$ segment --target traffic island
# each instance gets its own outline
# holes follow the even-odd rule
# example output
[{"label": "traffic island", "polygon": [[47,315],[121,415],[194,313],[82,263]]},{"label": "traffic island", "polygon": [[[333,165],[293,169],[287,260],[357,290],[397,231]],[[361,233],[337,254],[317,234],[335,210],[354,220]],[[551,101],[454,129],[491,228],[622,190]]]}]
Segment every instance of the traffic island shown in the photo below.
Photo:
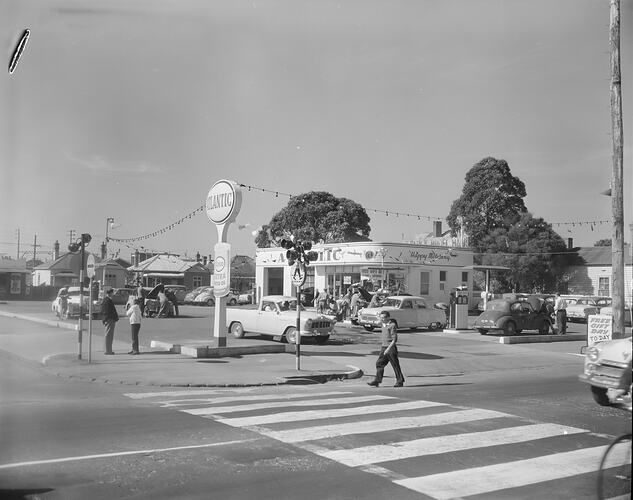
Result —
[{"label": "traffic island", "polygon": [[579,341],[587,341],[587,334],[565,334],[563,335],[528,335],[506,336],[499,337],[499,343],[504,344],[542,343],[560,342]]},{"label": "traffic island", "polygon": [[238,346],[216,347],[206,345],[202,346],[174,344],[151,340],[151,347],[162,350],[195,358],[208,358],[235,357],[245,355],[257,354],[294,352],[294,345],[278,344],[246,345]]}]

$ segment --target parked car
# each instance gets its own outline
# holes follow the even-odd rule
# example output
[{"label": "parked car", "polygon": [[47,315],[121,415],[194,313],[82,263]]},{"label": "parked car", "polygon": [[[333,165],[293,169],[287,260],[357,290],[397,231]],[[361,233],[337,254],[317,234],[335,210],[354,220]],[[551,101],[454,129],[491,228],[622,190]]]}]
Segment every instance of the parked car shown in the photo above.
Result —
[{"label": "parked car", "polygon": [[188,305],[193,304],[196,297],[199,294],[207,288],[209,287],[207,286],[200,286],[187,293],[183,299],[183,303]]},{"label": "parked car", "polygon": [[616,391],[624,370],[631,370],[630,362],[631,358],[632,341],[630,335],[625,338],[599,342],[589,347],[586,351],[583,374],[578,376],[581,381],[589,384],[594,399],[600,406],[610,406],[617,395]]},{"label": "parked car", "polygon": [[314,304],[314,300],[315,292],[314,287],[307,287],[301,289],[301,304],[304,306],[313,306]]},{"label": "parked car", "polygon": [[581,297],[573,304],[568,304],[566,309],[567,319],[569,322],[586,323],[589,315],[594,315],[599,313],[600,309],[598,302],[601,298],[599,297]]},{"label": "parked car", "polygon": [[446,315],[444,310],[432,307],[427,304],[424,298],[413,296],[390,296],[385,299],[380,307],[368,308],[364,308],[358,312],[358,324],[363,326],[368,331],[372,331],[377,327],[382,326],[380,315],[382,311],[388,311],[390,315],[391,320],[395,321],[397,328],[418,328],[422,327],[431,330],[443,328],[446,324]]},{"label": "parked car", "polygon": [[[624,311],[624,320],[625,326],[632,326],[631,307],[626,304]],[[613,316],[613,309],[612,305],[607,305],[609,306],[604,306],[600,308],[599,314],[604,315]]]},{"label": "parked car", "polygon": [[185,297],[187,294],[186,287],[183,285],[165,285],[165,290],[168,291],[166,290],[172,291],[175,295],[178,302],[180,304],[184,303]]},{"label": "parked car", "polygon": [[[60,289],[57,296],[52,303],[52,312],[61,319],[75,317],[79,317],[80,311],[80,287],[67,287],[67,289]],[[90,297],[89,288],[85,287],[83,291],[83,314],[87,315],[89,311]],[[62,316],[61,296],[63,292],[62,290],[67,290],[67,306],[66,313]],[[95,315],[99,311],[94,311]]]},{"label": "parked car", "polygon": [[115,305],[120,305],[127,304],[130,295],[134,295],[134,289],[130,288],[114,288],[113,293],[111,297],[112,300]]},{"label": "parked car", "polygon": [[[297,331],[296,326],[296,317],[297,299],[289,296],[276,295],[263,297],[259,304],[257,309],[243,309],[233,308],[227,310],[227,326],[231,334],[237,338],[242,338],[247,332],[251,332],[273,337],[274,340],[291,343],[296,342]],[[327,342],[334,327],[334,320],[323,315],[312,312],[305,311],[302,306],[300,330],[301,337],[313,337],[317,343],[322,344]]]},{"label": "parked car", "polygon": [[251,291],[252,292],[243,293],[239,294],[238,297],[237,302],[239,305],[252,304],[253,302],[254,293]]},{"label": "parked car", "polygon": [[551,319],[547,313],[542,309],[540,299],[536,297],[528,297],[527,300],[517,299],[512,300],[504,299],[496,299],[488,302],[486,310],[475,319],[474,326],[481,334],[486,334],[491,331],[496,330],[501,330],[506,335],[520,334],[524,330],[538,330],[539,333],[544,335],[548,333],[551,327]]},{"label": "parked car", "polygon": [[198,305],[215,306],[215,297],[213,293],[213,286],[208,286],[201,292],[196,296],[193,302],[194,305]]},{"label": "parked car", "polygon": [[[152,288],[149,292],[145,298],[144,316],[149,317],[158,316],[160,311],[160,301],[158,297],[159,292],[164,289],[164,284],[159,284]],[[167,317],[175,317],[175,310],[173,304],[167,299],[165,315]]]}]

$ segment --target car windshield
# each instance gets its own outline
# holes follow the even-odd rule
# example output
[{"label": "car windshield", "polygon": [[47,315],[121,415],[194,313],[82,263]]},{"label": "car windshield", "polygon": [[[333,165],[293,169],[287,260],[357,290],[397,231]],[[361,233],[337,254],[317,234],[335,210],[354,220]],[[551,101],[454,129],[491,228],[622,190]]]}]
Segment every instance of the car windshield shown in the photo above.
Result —
[{"label": "car windshield", "polygon": [[592,299],[580,298],[576,303],[576,304],[581,305],[596,305],[594,300]]},{"label": "car windshield", "polygon": [[387,306],[399,308],[401,303],[401,300],[392,298],[388,298],[383,301],[382,306]]},{"label": "car windshield", "polygon": [[487,303],[487,305],[486,310],[490,311],[494,311],[509,312],[510,308],[510,302],[502,300],[494,300]]}]

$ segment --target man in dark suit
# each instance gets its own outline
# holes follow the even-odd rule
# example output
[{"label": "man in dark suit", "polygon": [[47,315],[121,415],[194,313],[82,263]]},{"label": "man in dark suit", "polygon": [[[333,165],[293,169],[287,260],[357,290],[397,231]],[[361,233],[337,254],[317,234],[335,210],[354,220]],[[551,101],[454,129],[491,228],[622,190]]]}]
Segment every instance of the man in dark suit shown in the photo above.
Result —
[{"label": "man in dark suit", "polygon": [[112,349],[115,325],[119,318],[116,308],[112,300],[113,290],[111,287],[107,292],[102,304],[102,321],[105,327],[105,346],[104,353],[107,355],[113,355],[115,354]]}]

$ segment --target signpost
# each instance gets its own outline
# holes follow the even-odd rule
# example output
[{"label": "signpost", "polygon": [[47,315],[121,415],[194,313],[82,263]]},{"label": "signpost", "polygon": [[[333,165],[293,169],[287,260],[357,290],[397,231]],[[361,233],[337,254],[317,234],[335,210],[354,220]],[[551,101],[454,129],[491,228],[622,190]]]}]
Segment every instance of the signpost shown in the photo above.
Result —
[{"label": "signpost", "polygon": [[301,289],[306,279],[306,271],[305,264],[302,262],[297,260],[291,267],[292,275],[292,281],[296,288],[297,305],[296,306],[296,337],[295,341],[296,347],[296,369],[300,371],[300,365],[301,331],[300,327],[301,323],[300,319],[301,303]]},{"label": "signpost", "polygon": [[227,337],[226,312],[226,297],[230,290],[230,245],[226,239],[229,226],[236,218],[241,208],[242,196],[239,184],[231,180],[220,180],[213,184],[208,194],[205,205],[207,216],[216,226],[218,234],[218,242],[214,248],[215,257],[214,262],[214,294],[216,298],[214,318],[214,347],[226,347]]},{"label": "signpost", "polygon": [[91,355],[92,333],[93,302],[92,297],[93,283],[93,279],[95,275],[95,258],[93,254],[89,254],[87,258],[87,262],[86,267],[87,274],[90,280],[89,285],[89,321],[88,326],[89,338],[89,342],[88,363],[91,363]]}]

